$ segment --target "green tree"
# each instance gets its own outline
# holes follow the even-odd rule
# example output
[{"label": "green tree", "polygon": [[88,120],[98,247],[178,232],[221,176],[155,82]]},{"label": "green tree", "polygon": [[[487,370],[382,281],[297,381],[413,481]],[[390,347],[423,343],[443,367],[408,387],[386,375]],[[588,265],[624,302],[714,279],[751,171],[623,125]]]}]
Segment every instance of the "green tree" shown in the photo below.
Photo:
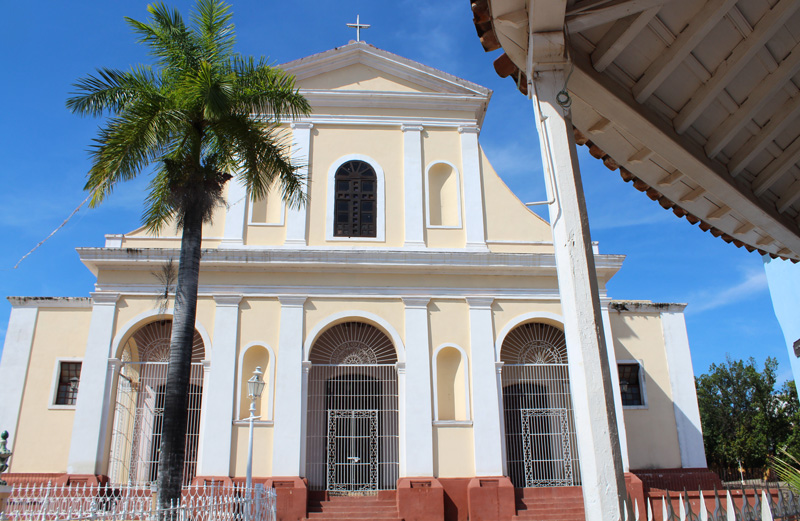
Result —
[{"label": "green tree", "polygon": [[265,196],[275,179],[279,180],[284,199],[294,208],[304,203],[303,180],[289,157],[289,143],[280,137],[279,121],[309,113],[309,105],[294,87],[294,78],[267,64],[264,58],[243,57],[234,52],[235,33],[229,6],[218,0],[199,0],[187,27],[179,12],[160,4],[147,6],[150,17],[146,23],[126,18],[141,43],[147,46],[154,59],[154,65],[136,65],[127,72],[106,67],[78,81],[66,106],[76,114],[108,117],[91,150],[92,163],[85,189],[91,193],[90,206],[99,205],[120,182],[129,180],[148,170],[152,175],[142,221],[153,232],[174,221],[182,231],[165,402],[158,480],[158,502],[162,506],[180,497],[184,455],[192,340],[194,331],[201,250],[202,226],[221,202],[224,185],[234,177],[245,184],[253,200]]},{"label": "green tree", "polygon": [[767,357],[762,370],[758,370],[755,359],[733,361],[729,356],[723,364],[711,364],[708,373],[696,378],[697,394],[707,458],[712,466],[735,468],[741,463],[746,468],[765,467],[769,457],[796,435],[792,431],[792,410],[796,421],[797,417],[797,395],[793,385],[786,385],[779,390],[775,390],[777,359]]}]

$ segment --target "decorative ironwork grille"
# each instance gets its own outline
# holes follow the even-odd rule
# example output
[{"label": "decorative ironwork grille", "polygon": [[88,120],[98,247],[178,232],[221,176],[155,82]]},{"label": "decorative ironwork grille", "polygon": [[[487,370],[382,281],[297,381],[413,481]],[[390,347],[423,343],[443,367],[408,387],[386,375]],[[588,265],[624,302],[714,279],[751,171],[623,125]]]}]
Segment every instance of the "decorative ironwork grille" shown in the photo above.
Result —
[{"label": "decorative ironwork grille", "polygon": [[353,160],[340,165],[335,174],[335,214],[334,237],[376,237],[376,222],[377,210],[376,206],[377,178],[375,172],[369,164],[363,161]]},{"label": "decorative ironwork grille", "polygon": [[507,335],[501,350],[503,399],[507,465],[510,478],[516,487],[574,486],[580,484],[578,455],[570,392],[565,338],[563,332],[548,324],[531,323],[518,326]]},{"label": "decorative ironwork grille", "polygon": [[[171,330],[171,321],[161,321],[148,324],[135,333],[125,345],[122,356],[123,361],[118,380],[109,466],[109,476],[112,483],[148,484],[156,480],[159,460]],[[195,333],[190,380],[184,471],[184,485],[188,485],[196,473],[202,395],[204,346],[199,334]]]},{"label": "decorative ironwork grille", "polygon": [[307,441],[306,446],[306,475],[311,490],[327,490],[331,493],[342,494],[373,493],[378,490],[394,489],[399,475],[397,360],[393,344],[380,330],[368,324],[351,322],[337,325],[324,332],[313,346],[310,357],[312,363],[308,379]]}]

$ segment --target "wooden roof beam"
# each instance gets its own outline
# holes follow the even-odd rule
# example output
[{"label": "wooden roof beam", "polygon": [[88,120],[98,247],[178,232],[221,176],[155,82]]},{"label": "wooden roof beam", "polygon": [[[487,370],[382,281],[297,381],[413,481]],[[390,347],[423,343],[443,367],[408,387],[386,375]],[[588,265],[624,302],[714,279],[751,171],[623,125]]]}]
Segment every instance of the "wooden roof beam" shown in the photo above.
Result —
[{"label": "wooden roof beam", "polygon": [[691,52],[709,32],[735,4],[737,0],[710,0],[692,19],[686,29],[677,36],[675,42],[666,49],[646,70],[640,79],[633,87],[632,92],[637,102],[644,103],[663,82]]},{"label": "wooden roof beam", "polygon": [[616,21],[606,34],[601,38],[591,56],[593,67],[599,72],[604,71],[647,25],[656,15],[661,7],[660,5]]},{"label": "wooden roof beam", "polygon": [[672,0],[584,0],[573,5],[566,13],[566,22],[569,32],[578,32],[639,13],[655,7],[659,7]]},{"label": "wooden roof beam", "polygon": [[771,142],[797,117],[800,112],[800,94],[793,98],[789,99],[782,107],[775,112],[769,121],[758,133],[754,135],[733,155],[728,164],[729,173],[734,177],[740,174],[751,161]]},{"label": "wooden roof beam", "polygon": [[753,190],[756,195],[760,196],[765,192],[796,163],[800,160],[800,137],[798,137],[756,177],[753,182]]},{"label": "wooden roof beam", "polygon": [[800,180],[796,180],[789,188],[783,196],[777,201],[776,205],[779,212],[783,213],[791,207],[791,205],[799,199],[800,199]]},{"label": "wooden roof beam", "polygon": [[715,157],[736,134],[763,107],[786,82],[800,70],[800,42],[793,47],[789,55],[783,60],[775,71],[764,79],[749,95],[746,101],[713,132],[706,143],[705,149],[707,156],[711,158]]},{"label": "wooden roof beam", "polygon": [[784,24],[800,6],[800,2],[796,0],[779,0],[757,23],[751,34],[737,45],[727,59],[717,67],[710,80],[694,93],[689,101],[680,111],[674,121],[675,130],[680,134],[686,131],[706,108],[711,104],[716,97],[757,53],[763,46]]}]

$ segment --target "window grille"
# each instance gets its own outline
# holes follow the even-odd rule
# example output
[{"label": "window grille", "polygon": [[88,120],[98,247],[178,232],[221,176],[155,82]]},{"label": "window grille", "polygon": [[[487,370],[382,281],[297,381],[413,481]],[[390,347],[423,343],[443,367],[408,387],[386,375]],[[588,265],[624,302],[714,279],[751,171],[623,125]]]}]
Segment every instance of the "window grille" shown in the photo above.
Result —
[{"label": "window grille", "polygon": [[640,376],[641,366],[637,363],[619,363],[618,369],[622,406],[640,406],[644,405],[642,394],[641,381]]},{"label": "window grille", "polygon": [[55,405],[75,405],[76,401],[82,365],[81,362],[60,362],[58,386],[55,401]]},{"label": "window grille", "polygon": [[335,174],[335,186],[334,237],[376,237],[377,203],[376,195],[377,189],[377,177],[374,170],[368,163],[358,160],[352,160],[340,165]]},{"label": "window grille", "polygon": [[567,359],[566,342],[563,331],[549,325],[540,323],[528,323],[516,327],[505,337],[501,350],[504,421],[507,465],[510,479],[516,488],[580,485],[580,478],[575,425],[571,400]]}]

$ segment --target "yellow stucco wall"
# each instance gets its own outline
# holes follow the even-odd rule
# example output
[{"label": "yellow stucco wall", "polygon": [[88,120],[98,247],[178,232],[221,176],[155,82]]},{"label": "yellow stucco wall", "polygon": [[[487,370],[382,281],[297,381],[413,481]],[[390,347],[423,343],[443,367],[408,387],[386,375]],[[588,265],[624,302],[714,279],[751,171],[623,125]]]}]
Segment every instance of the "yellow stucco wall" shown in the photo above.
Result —
[{"label": "yellow stucco wall", "polygon": [[[254,428],[254,447],[252,472],[254,477],[272,476],[273,430],[272,426],[260,425]],[[236,477],[246,477],[249,431],[249,425],[243,424],[234,425],[231,447],[231,476]]]},{"label": "yellow stucco wall", "polygon": [[366,65],[357,63],[332,71],[297,81],[296,86],[302,89],[364,90],[404,92],[431,92],[431,90],[398,77],[375,69]]},{"label": "yellow stucco wall", "polygon": [[647,407],[639,409],[631,408],[624,408],[624,416],[627,433],[630,467],[634,469],[655,468],[673,468],[681,466],[680,452],[672,400],[672,396],[660,317],[659,313],[622,313],[610,311],[610,321],[614,339],[614,349],[618,360],[641,360],[645,374],[645,381],[647,396]]},{"label": "yellow stucco wall", "polygon": [[41,473],[52,472],[66,472],[67,461],[74,417],[74,407],[64,406],[53,408],[58,375],[58,359],[81,361],[84,355],[91,316],[91,307],[81,308],[39,308],[27,377],[24,390],[18,428],[15,438],[14,452],[9,472]]},{"label": "yellow stucco wall", "polygon": [[437,477],[445,478],[452,477],[471,477],[475,475],[474,462],[474,454],[473,431],[471,427],[465,426],[434,426],[434,472]]}]

